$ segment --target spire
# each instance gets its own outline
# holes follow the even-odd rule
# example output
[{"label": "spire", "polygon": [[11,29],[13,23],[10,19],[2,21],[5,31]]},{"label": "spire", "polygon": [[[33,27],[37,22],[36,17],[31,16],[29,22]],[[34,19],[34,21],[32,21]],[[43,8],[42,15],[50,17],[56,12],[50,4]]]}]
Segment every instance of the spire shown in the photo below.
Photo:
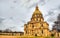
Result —
[{"label": "spire", "polygon": [[31,20],[38,20],[36,19],[41,20],[43,21],[43,19],[44,21],[43,16],[41,12],[38,7],[38,5],[37,5],[33,14]]},{"label": "spire", "polygon": [[35,10],[39,10],[38,7],[38,5],[37,5]]},{"label": "spire", "polygon": [[41,14],[41,11],[40,13],[38,6],[37,4],[35,10],[33,14],[38,14],[36,13]]}]

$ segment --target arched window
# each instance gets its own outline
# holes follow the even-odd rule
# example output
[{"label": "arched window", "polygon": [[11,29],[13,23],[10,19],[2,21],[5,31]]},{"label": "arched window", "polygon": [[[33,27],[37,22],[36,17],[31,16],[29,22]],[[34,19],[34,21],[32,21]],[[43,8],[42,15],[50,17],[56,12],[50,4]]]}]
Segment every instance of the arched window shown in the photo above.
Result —
[{"label": "arched window", "polygon": [[58,32],[58,36],[59,38],[59,34]]},{"label": "arched window", "polygon": [[42,33],[43,35],[43,31],[42,29]]},{"label": "arched window", "polygon": [[37,34],[34,35],[37,36]]},{"label": "arched window", "polygon": [[39,15],[36,15],[36,17],[39,17]]},{"label": "arched window", "polygon": [[55,34],[51,34],[52,38],[54,35]]},{"label": "arched window", "polygon": [[33,31],[33,30],[32,29],[32,31]]},{"label": "arched window", "polygon": [[38,17],[36,21],[40,21],[40,17],[39,19]]},{"label": "arched window", "polygon": [[26,33],[27,35],[27,30]]},{"label": "arched window", "polygon": [[32,28],[34,28],[34,25],[32,25]]},{"label": "arched window", "polygon": [[34,28],[34,24],[32,22],[32,28]]},{"label": "arched window", "polygon": [[40,25],[43,27],[43,24]]}]

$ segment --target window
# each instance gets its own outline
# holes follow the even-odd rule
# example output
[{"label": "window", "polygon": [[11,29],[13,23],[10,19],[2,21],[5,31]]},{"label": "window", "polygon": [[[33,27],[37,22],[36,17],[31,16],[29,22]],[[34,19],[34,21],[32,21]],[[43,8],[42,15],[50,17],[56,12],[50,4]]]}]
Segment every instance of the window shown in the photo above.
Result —
[{"label": "window", "polygon": [[37,18],[36,21],[40,21],[40,18]]},{"label": "window", "polygon": [[42,29],[42,33],[43,35],[43,31]]},{"label": "window", "polygon": [[34,24],[32,22],[32,28],[34,28]]},{"label": "window", "polygon": [[37,34],[34,35],[37,36]]},{"label": "window", "polygon": [[33,30],[32,29],[32,31],[33,31]]},{"label": "window", "polygon": [[33,34],[32,33],[32,35],[33,35]]},{"label": "window", "polygon": [[59,38],[59,33],[58,36]]},{"label": "window", "polygon": [[52,38],[54,35],[55,34],[51,34]]},{"label": "window", "polygon": [[38,20],[39,19],[35,20],[38,21]]},{"label": "window", "polygon": [[27,29],[27,24],[26,27]]},{"label": "window", "polygon": [[43,27],[43,23],[41,26]]},{"label": "window", "polygon": [[32,28],[34,28],[34,25],[32,25]]},{"label": "window", "polygon": [[26,33],[27,35],[27,30]]},{"label": "window", "polygon": [[38,17],[39,17],[39,15],[35,15]]},{"label": "window", "polygon": [[36,18],[36,15],[35,16]]}]

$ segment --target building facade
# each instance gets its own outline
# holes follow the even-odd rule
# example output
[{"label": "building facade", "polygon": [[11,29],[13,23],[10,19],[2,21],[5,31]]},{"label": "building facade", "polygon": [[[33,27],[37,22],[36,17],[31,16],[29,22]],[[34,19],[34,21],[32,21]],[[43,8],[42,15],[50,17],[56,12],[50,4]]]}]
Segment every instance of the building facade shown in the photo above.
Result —
[{"label": "building facade", "polygon": [[0,32],[0,35],[7,36],[23,36],[25,34],[22,32]]},{"label": "building facade", "polygon": [[42,14],[40,10],[39,12],[38,6],[36,6],[35,12],[34,10],[31,20],[32,21],[30,21],[26,24],[24,26],[24,35],[35,36],[50,36],[51,32],[50,34],[49,28],[49,24],[46,22],[45,22]]}]

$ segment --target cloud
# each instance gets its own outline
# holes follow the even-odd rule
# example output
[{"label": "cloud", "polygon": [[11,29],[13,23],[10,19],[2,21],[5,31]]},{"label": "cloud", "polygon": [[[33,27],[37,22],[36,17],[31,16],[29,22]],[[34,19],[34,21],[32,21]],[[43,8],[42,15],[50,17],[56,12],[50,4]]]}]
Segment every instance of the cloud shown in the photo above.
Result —
[{"label": "cloud", "polygon": [[0,30],[4,30],[9,29],[13,31],[23,31],[23,27],[20,26],[22,25],[19,25],[13,21],[13,20],[12,16],[11,18],[5,19],[0,18],[1,22],[0,20]]},{"label": "cloud", "polygon": [[48,22],[50,26],[49,26],[52,31],[52,29],[54,27],[51,27],[55,24],[54,23],[57,19],[57,18],[60,13],[60,11],[59,6],[56,7],[51,9],[47,11],[48,13],[43,17],[46,17],[46,21]]},{"label": "cloud", "polygon": [[[56,0],[0,0],[0,14],[1,18],[0,21],[1,25],[0,23],[0,29],[3,29],[1,30],[6,29],[7,29],[7,26],[9,30],[10,29],[14,31],[18,31],[22,31],[23,29],[24,24],[28,22],[30,19],[33,13],[35,7],[38,2],[39,8],[39,10],[40,8],[44,16],[44,18],[49,24],[51,28],[52,26],[52,25],[56,19],[57,16],[60,12],[60,8],[59,10],[60,6],[60,2]],[[58,3],[57,4],[57,2],[58,2]],[[5,18],[2,18],[3,17]],[[17,29],[18,29],[19,30],[17,30]]]},{"label": "cloud", "polygon": [[4,19],[5,21],[5,19],[0,17],[0,22],[1,24]]},{"label": "cloud", "polygon": [[38,4],[44,5],[47,1],[48,0],[22,0],[21,2],[22,4],[21,5],[29,9],[30,8],[31,8],[37,5]]},{"label": "cloud", "polygon": [[58,7],[59,11],[60,9],[60,4]]}]

